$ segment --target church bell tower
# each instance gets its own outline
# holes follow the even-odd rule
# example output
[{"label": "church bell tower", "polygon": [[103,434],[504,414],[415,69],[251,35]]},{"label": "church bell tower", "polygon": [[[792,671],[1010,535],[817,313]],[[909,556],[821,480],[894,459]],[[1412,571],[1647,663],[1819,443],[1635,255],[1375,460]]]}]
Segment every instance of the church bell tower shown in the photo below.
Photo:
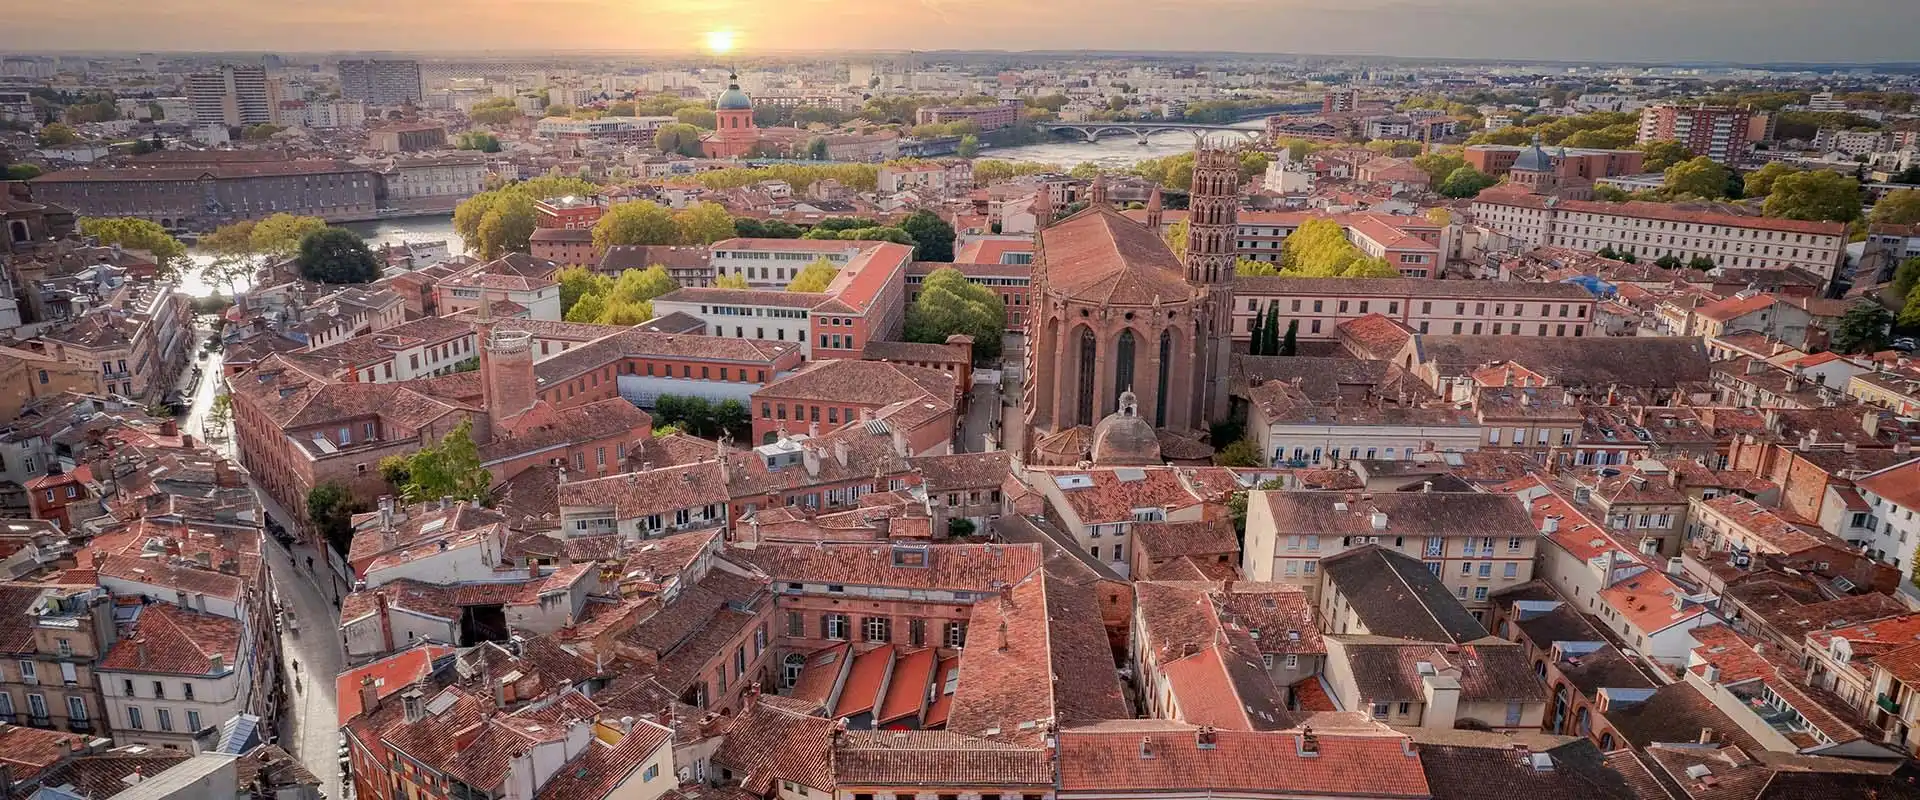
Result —
[{"label": "church bell tower", "polygon": [[1194,366],[1198,373],[1192,385],[1200,392],[1198,405],[1206,424],[1226,419],[1228,412],[1228,386],[1231,356],[1232,290],[1235,274],[1240,153],[1236,150],[1203,145],[1196,151],[1191,184],[1185,264],[1186,282],[1204,295],[1200,323],[1195,329]]}]

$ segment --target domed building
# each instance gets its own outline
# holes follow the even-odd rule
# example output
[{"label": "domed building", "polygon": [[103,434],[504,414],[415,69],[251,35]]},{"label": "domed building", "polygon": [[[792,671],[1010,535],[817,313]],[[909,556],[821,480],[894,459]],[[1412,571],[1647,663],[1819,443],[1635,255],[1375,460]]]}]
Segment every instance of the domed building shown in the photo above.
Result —
[{"label": "domed building", "polygon": [[752,154],[762,137],[753,119],[753,106],[750,96],[739,87],[737,73],[730,73],[728,88],[717,97],[715,105],[716,130],[702,138],[702,150],[708,158],[741,158]]},{"label": "domed building", "polygon": [[1561,175],[1562,164],[1566,163],[1566,147],[1560,147],[1552,154],[1542,147],[1539,135],[1535,133],[1531,145],[1519,154],[1510,169],[1508,180],[1512,186],[1529,194],[1558,197],[1570,200],[1591,200],[1593,185],[1591,181],[1575,176]]},{"label": "domed building", "polygon": [[[1155,195],[1145,224],[1128,219],[1106,202],[1104,183],[1096,181],[1088,208],[1054,223],[1045,191],[1036,202],[1035,216],[1041,221],[1033,261],[1027,356],[1023,390],[1029,464],[1072,464],[1105,456],[1130,464],[1159,463],[1165,447],[1194,453],[1200,433],[1228,413],[1227,382],[1238,201],[1239,159],[1234,150],[1203,148],[1195,154],[1186,257],[1178,257],[1158,234],[1159,202]],[[1153,431],[1156,447],[1146,447],[1142,431]]]}]

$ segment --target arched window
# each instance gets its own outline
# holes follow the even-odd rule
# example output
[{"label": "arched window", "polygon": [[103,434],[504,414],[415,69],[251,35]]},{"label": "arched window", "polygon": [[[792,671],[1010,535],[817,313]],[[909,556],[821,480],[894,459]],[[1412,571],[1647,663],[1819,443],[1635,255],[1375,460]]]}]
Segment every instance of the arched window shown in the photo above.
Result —
[{"label": "arched window", "polygon": [[1169,401],[1169,382],[1172,357],[1172,348],[1171,329],[1162,331],[1159,346],[1159,358],[1157,382],[1157,390],[1155,396],[1155,427],[1163,427],[1167,426],[1167,412]]},{"label": "arched window", "polygon": [[11,233],[11,241],[17,243],[29,241],[30,233],[27,223],[23,220],[12,220],[9,225]]},{"label": "arched window", "polygon": [[1576,731],[1577,735],[1585,736],[1591,734],[1591,720],[1588,707],[1581,707],[1576,714]]},{"label": "arched window", "polygon": [[1079,346],[1079,368],[1078,416],[1079,424],[1092,425],[1098,422],[1094,416],[1095,380],[1095,371],[1097,367],[1097,347],[1094,335],[1090,330],[1082,327]]},{"label": "arched window", "polygon": [[1610,752],[1614,749],[1615,741],[1612,734],[1610,732],[1601,734],[1599,745],[1599,749],[1603,752]]},{"label": "arched window", "polygon": [[797,684],[806,663],[806,656],[799,653],[792,653],[783,658],[782,683],[785,689],[791,690]]},{"label": "arched window", "polygon": [[1113,390],[1113,404],[1117,408],[1120,393],[1134,390],[1135,347],[1136,341],[1132,330],[1126,330],[1121,333],[1116,346],[1115,379]]}]

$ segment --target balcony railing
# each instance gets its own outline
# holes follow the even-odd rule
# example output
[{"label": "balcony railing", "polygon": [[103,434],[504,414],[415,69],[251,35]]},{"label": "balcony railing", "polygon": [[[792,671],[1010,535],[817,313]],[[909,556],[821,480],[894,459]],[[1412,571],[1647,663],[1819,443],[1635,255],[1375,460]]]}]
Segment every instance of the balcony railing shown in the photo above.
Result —
[{"label": "balcony railing", "polygon": [[1880,709],[1896,717],[1900,717],[1901,711],[1899,703],[1887,695],[1882,694],[1877,697],[1876,704]]},{"label": "balcony railing", "polygon": [[72,732],[84,734],[93,732],[94,728],[89,719],[76,719],[69,721],[69,728]]},{"label": "balcony railing", "polygon": [[37,715],[30,715],[27,724],[32,727],[41,728],[52,728],[52,721],[49,716]]}]

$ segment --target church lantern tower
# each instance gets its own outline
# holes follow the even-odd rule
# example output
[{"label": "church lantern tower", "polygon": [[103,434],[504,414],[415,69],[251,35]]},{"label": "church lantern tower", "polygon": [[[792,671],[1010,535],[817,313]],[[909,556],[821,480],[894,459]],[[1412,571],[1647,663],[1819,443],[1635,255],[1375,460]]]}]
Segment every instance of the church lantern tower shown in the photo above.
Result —
[{"label": "church lantern tower", "polygon": [[1203,146],[1195,152],[1188,217],[1189,227],[1185,260],[1186,282],[1204,294],[1195,333],[1193,368],[1195,372],[1194,386],[1201,391],[1200,403],[1206,423],[1225,419],[1228,413],[1228,379],[1231,358],[1232,290],[1235,274],[1240,153],[1233,149]]}]

